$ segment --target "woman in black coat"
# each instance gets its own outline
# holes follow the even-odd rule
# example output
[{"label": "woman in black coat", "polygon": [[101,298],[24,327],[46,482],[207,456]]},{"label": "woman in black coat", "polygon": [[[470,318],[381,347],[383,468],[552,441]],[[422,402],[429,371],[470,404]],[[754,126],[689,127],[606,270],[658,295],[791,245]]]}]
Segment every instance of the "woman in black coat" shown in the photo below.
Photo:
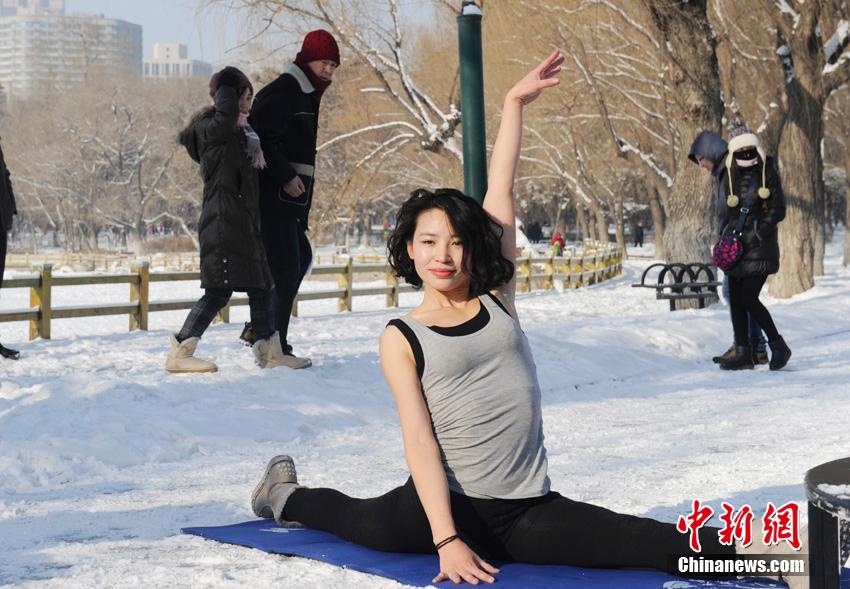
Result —
[{"label": "woman in black coat", "polygon": [[[743,246],[743,256],[727,273],[729,280],[730,302],[735,340],[735,354],[719,363],[721,368],[734,370],[754,367],[749,343],[748,314],[754,318],[765,333],[771,350],[770,369],[777,370],[785,366],[792,353],[777,329],[769,312],[759,299],[759,294],[768,276],[779,271],[780,254],[778,240],[778,223],[785,218],[785,200],[778,171],[773,158],[765,157],[755,134],[743,127],[741,131],[730,131],[729,154],[726,159],[726,174],[725,183],[726,201],[721,233],[735,231],[742,215],[746,215],[739,239]],[[744,210],[749,202],[749,211]]]},{"label": "woman in black coat", "polygon": [[213,372],[218,369],[214,363],[193,357],[200,338],[215,316],[228,302],[234,290],[248,293],[252,325],[257,335],[254,351],[257,363],[262,367],[272,367],[284,364],[280,343],[269,318],[269,298],[272,282],[260,233],[257,170],[265,165],[258,137],[246,121],[253,97],[253,88],[247,77],[238,68],[226,67],[211,78],[210,89],[213,105],[197,113],[179,136],[179,141],[187,150],[191,158],[200,164],[200,172],[204,183],[202,208],[199,225],[201,264],[201,285],[205,293],[190,312],[180,332],[172,336],[166,368],[169,372]]}]

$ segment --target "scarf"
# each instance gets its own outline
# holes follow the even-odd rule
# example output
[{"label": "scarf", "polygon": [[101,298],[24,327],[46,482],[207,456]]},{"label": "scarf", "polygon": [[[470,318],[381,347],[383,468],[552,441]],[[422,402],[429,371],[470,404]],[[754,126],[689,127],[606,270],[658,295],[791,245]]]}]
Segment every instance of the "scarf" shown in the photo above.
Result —
[{"label": "scarf", "polygon": [[298,53],[294,62],[305,74],[315,88],[314,94],[314,99],[317,104],[319,103],[325,90],[330,86],[332,82],[324,80],[316,75],[308,65],[301,53]]},{"label": "scarf", "polygon": [[241,132],[239,136],[240,143],[246,156],[252,160],[252,166],[256,169],[265,169],[267,164],[262,151],[261,146],[260,139],[258,135],[247,122],[247,116],[240,114],[239,123],[239,128]]}]

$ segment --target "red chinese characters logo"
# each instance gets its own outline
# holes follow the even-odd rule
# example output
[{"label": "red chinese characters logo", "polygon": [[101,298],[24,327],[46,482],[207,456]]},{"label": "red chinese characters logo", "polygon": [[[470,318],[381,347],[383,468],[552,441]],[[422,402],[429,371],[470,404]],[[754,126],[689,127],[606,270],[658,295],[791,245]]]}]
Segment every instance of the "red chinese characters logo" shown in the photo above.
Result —
[{"label": "red chinese characters logo", "polygon": [[680,516],[677,523],[677,530],[682,533],[690,533],[689,545],[694,552],[700,552],[701,550],[698,534],[699,529],[711,518],[714,512],[712,508],[708,506],[701,506],[699,499],[694,499],[692,506],[692,512],[686,516]]},{"label": "red chinese characters logo", "polygon": [[765,544],[770,545],[786,541],[795,550],[799,550],[801,546],[799,526],[799,506],[795,503],[789,502],[777,508],[772,503],[768,502],[766,511],[762,519],[764,534],[763,539]]},{"label": "red chinese characters logo", "polygon": [[[799,520],[799,506],[792,501],[778,507],[768,501],[766,510],[761,520],[763,533],[761,538],[766,546],[778,544],[784,540],[795,550],[799,550],[801,546]],[[756,516],[748,504],[737,510],[731,505],[723,501],[721,505],[723,511],[718,517],[724,526],[717,532],[720,544],[730,546],[737,541],[745,547],[753,543],[753,522]],[[695,552],[700,552],[699,530],[713,517],[714,511],[710,506],[704,505],[697,499],[693,499],[691,513],[679,517],[675,528],[680,532],[689,534],[689,546]]]},{"label": "red chinese characters logo", "polygon": [[725,526],[718,532],[720,543],[724,545],[732,545],[734,540],[738,540],[744,548],[752,543],[752,524],[754,517],[752,510],[749,505],[744,505],[740,510],[736,512],[733,506],[725,502],[721,504],[723,512],[719,517]]}]

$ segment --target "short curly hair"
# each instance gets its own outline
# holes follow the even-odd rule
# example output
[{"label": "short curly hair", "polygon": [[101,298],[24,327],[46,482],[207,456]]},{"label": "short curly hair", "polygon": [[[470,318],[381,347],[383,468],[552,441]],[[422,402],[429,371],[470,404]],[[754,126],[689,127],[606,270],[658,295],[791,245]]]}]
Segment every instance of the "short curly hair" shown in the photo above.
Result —
[{"label": "short curly hair", "polygon": [[513,278],[515,269],[514,263],[503,256],[501,250],[501,239],[503,232],[501,225],[486,212],[478,202],[457,189],[441,188],[433,192],[423,189],[416,190],[402,205],[397,215],[396,225],[388,240],[389,263],[394,273],[416,288],[421,288],[423,281],[416,271],[414,262],[408,254],[407,245],[413,239],[419,215],[427,210],[438,209],[445,213],[453,229],[462,241],[464,250],[462,265],[463,272],[470,278],[469,296],[477,296],[501,286]]}]

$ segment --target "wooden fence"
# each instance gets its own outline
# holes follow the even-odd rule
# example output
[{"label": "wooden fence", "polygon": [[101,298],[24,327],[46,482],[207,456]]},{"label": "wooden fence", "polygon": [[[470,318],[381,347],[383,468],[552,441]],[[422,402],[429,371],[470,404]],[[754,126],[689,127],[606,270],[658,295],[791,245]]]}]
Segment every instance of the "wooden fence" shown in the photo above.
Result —
[{"label": "wooden fence", "polygon": [[[50,339],[52,320],[113,315],[129,315],[129,330],[147,330],[149,314],[154,312],[192,309],[198,298],[173,300],[151,301],[149,296],[150,284],[157,282],[196,281],[200,279],[199,271],[151,272],[149,260],[133,263],[130,273],[97,273],[54,276],[52,262],[36,266],[34,274],[7,279],[3,283],[3,288],[30,288],[30,308],[17,310],[0,311],[0,322],[29,321],[31,338]],[[587,249],[579,255],[571,252],[564,257],[523,257],[516,259],[518,292],[529,292],[535,288],[550,289],[560,280],[566,288],[574,288],[603,281],[619,274],[622,269],[622,251],[615,245]],[[337,275],[337,288],[299,292],[291,313],[297,316],[299,302],[312,300],[337,299],[339,311],[352,311],[354,297],[386,295],[386,306],[398,307],[398,293],[414,291],[409,285],[400,285],[386,263],[356,263],[350,258],[343,264],[316,265],[310,276]],[[52,289],[63,286],[129,284],[129,302],[56,307],[52,305]],[[382,274],[386,277],[386,286],[355,287],[354,275],[363,273]],[[228,322],[230,307],[248,305],[248,297],[234,296],[218,316],[219,321]]]}]

